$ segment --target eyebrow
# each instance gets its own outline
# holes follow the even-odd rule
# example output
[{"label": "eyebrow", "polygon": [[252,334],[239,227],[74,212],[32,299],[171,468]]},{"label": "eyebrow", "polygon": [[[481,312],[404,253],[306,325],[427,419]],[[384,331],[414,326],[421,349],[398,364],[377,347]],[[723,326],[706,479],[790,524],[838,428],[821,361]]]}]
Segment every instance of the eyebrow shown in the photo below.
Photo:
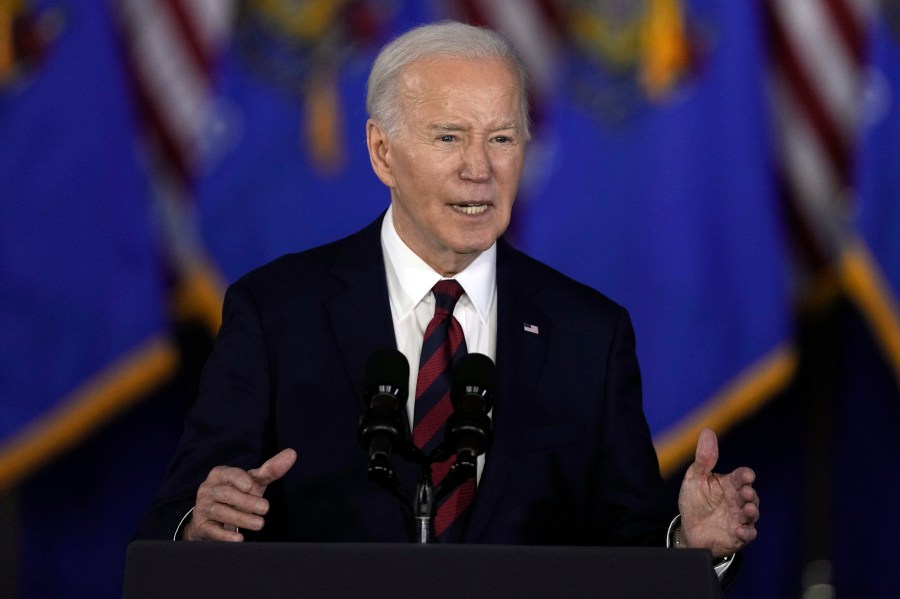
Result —
[{"label": "eyebrow", "polygon": [[428,129],[433,131],[440,132],[449,132],[464,131],[466,128],[458,124],[450,123],[433,123],[428,126]]},{"label": "eyebrow", "polygon": [[515,121],[511,121],[500,125],[491,130],[494,132],[512,129],[516,130],[520,129],[520,124]]},{"label": "eyebrow", "polygon": [[[437,132],[455,132],[468,130],[468,128],[455,123],[433,123],[428,126],[429,130]],[[515,121],[509,121],[511,122],[504,123],[491,129],[490,133],[512,129],[516,130],[520,129],[519,123]]]}]

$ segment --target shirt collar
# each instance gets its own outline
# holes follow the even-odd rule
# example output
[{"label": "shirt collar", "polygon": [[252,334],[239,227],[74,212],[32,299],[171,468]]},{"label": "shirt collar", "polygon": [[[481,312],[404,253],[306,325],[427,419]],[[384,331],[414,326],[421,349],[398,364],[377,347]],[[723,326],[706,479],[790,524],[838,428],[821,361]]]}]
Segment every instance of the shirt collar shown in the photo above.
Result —
[{"label": "shirt collar", "polygon": [[[398,319],[403,319],[428,295],[435,283],[444,278],[430,267],[403,242],[395,228],[392,215],[392,207],[389,207],[382,222],[381,239],[384,255],[392,310]],[[488,322],[496,284],[496,242],[478,256],[468,267],[454,277],[461,285],[483,324]]]}]

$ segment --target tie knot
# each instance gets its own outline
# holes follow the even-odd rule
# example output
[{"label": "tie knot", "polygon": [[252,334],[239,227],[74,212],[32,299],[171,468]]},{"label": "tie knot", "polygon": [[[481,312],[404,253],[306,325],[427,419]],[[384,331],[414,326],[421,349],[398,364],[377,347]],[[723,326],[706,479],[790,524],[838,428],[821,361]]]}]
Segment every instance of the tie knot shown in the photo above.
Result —
[{"label": "tie knot", "polygon": [[445,279],[436,283],[432,289],[435,298],[436,306],[436,310],[442,310],[448,314],[452,314],[457,302],[464,292],[462,287],[455,279]]}]

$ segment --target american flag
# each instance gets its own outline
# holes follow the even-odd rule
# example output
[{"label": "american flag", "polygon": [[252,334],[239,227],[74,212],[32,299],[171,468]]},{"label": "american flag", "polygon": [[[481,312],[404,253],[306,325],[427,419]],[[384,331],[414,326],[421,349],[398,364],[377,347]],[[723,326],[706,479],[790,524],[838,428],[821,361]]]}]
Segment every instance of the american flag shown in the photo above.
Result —
[{"label": "american flag", "polygon": [[861,111],[861,94],[865,69],[865,40],[867,25],[874,7],[870,0],[765,0],[763,4],[771,49],[770,86],[783,189],[790,227],[798,244],[799,273],[819,271],[833,265],[849,240],[848,216],[853,204],[853,183],[852,162]]},{"label": "american flag", "polygon": [[560,3],[555,0],[451,0],[447,3],[451,17],[466,22],[491,28],[504,34],[513,44],[527,66],[532,85],[532,109],[539,109],[540,96],[552,89],[558,69],[562,15]]},{"label": "american flag", "polygon": [[198,319],[212,332],[218,328],[222,286],[215,269],[211,267],[199,235],[193,193],[195,177],[206,156],[210,139],[217,126],[213,72],[218,54],[229,38],[235,7],[235,0],[118,0],[116,5],[123,44],[126,48],[127,68],[132,81],[142,123],[147,164],[155,187],[156,211],[165,245],[165,266],[170,279],[175,316],[180,319]]},{"label": "american flag", "polygon": [[795,271],[801,299],[826,302],[838,291],[845,293],[860,309],[900,380],[900,311],[880,269],[852,224],[856,192],[853,164],[862,122],[867,73],[867,35],[878,9],[876,0],[765,0],[763,6],[771,47],[770,88],[788,225],[795,244]]}]

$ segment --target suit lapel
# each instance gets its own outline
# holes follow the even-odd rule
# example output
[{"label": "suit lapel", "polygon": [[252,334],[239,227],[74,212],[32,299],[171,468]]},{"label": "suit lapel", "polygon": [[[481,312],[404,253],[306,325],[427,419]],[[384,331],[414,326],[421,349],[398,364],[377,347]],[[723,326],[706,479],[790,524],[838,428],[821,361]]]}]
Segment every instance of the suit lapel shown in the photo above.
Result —
[{"label": "suit lapel", "polygon": [[492,416],[494,442],[488,453],[469,523],[464,535],[466,541],[478,541],[490,522],[507,481],[510,467],[523,441],[522,435],[539,380],[551,332],[550,318],[531,301],[539,289],[529,278],[525,258],[501,239],[498,243],[497,266],[498,306],[497,341],[497,360],[498,384]]},{"label": "suit lapel", "polygon": [[382,348],[397,348],[391,315],[385,271],[380,242],[381,217],[363,230],[343,242],[332,267],[332,274],[346,285],[344,289],[329,299],[327,306],[332,326],[348,377],[352,383],[355,394],[362,407],[364,369],[366,361],[373,351]]},{"label": "suit lapel", "polygon": [[[397,348],[391,313],[380,234],[383,217],[343,242],[334,262],[332,274],[346,286],[328,301],[327,308],[336,340],[348,378],[351,382],[360,414],[364,413],[364,370],[369,357],[376,349]],[[397,456],[393,461],[396,473],[403,488],[412,496],[418,476],[417,467]],[[397,501],[385,490],[383,500],[389,502]],[[409,424],[404,416],[403,422]]]}]

